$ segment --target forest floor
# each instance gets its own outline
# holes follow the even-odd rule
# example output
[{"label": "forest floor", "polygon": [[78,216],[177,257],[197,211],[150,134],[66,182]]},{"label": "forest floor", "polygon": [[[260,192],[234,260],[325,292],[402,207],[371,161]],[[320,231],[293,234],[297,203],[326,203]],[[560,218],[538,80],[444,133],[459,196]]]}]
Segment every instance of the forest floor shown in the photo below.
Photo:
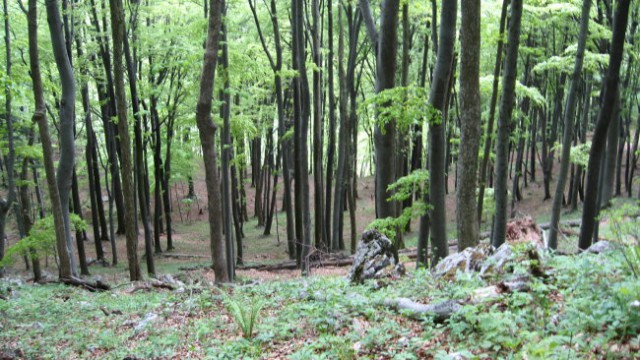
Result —
[{"label": "forest floor", "polygon": [[[563,358],[640,358],[640,315],[629,303],[640,299],[640,286],[622,250],[603,255],[575,254],[577,239],[571,232],[560,239],[560,250],[567,256],[545,256],[543,266],[548,277],[533,278],[528,292],[503,294],[486,303],[469,304],[468,299],[478,290],[497,284],[501,280],[461,274],[454,280],[435,279],[428,271],[415,270],[414,261],[402,256],[410,269],[407,277],[352,287],[345,278],[348,267],[314,268],[310,278],[300,278],[299,270],[260,271],[239,269],[237,286],[213,287],[214,277],[210,265],[204,183],[196,182],[197,201],[180,201],[187,186],[178,185],[174,188],[178,201],[174,203],[174,252],[154,255],[158,277],[168,274],[185,284],[170,290],[158,289],[145,282],[129,283],[127,279],[124,237],[118,238],[119,265],[106,267],[95,265],[90,267],[91,273],[114,286],[109,292],[95,293],[58,284],[35,285],[29,282],[29,274],[19,262],[0,283],[0,358],[49,359],[344,359],[360,358],[381,359],[483,359],[508,357],[534,359]],[[271,235],[265,237],[254,219],[245,224],[244,255],[245,265],[275,264],[287,261],[284,213],[279,213]],[[414,320],[384,305],[385,300],[402,297],[428,304],[453,299],[465,305],[446,323],[435,323],[429,316]],[[543,201],[542,174],[523,191],[524,199],[516,205],[518,216],[531,216],[538,224],[549,221],[551,201]],[[373,178],[358,179],[357,235],[374,219]],[[253,338],[244,338],[239,325],[248,320],[232,313],[237,308],[255,312],[256,322]],[[455,240],[455,197],[451,180],[447,197],[449,240]],[[416,247],[417,232],[404,235],[407,248]],[[600,237],[607,239],[615,238],[604,222]],[[253,208],[253,192],[247,184],[249,215]],[[94,244],[90,240],[86,245],[88,257],[95,258]],[[348,216],[345,212],[345,243],[350,232]],[[49,257],[47,271],[55,275],[54,260]],[[579,218],[579,212],[564,214],[563,220]],[[107,259],[111,259],[109,243],[103,243]],[[140,235],[140,254],[144,254],[143,239]],[[410,228],[418,229],[417,219]],[[482,231],[489,230],[485,220]],[[518,271],[527,271],[524,265]]]},{"label": "forest floor", "polygon": [[[153,287],[144,282],[123,283],[105,292],[93,292],[58,284],[32,285],[16,279],[0,282],[0,359],[427,359],[631,359],[640,357],[640,283],[625,260],[623,251],[618,249],[599,255],[587,253],[563,256],[545,255],[539,260],[519,261],[513,264],[512,276],[527,278],[526,290],[503,293],[500,276],[481,277],[474,273],[459,273],[452,279],[436,278],[426,270],[411,270],[403,277],[353,285],[343,276],[317,276],[277,281],[256,281],[245,278],[232,286],[211,287],[212,269],[197,269],[177,272],[174,276],[180,282],[172,290]],[[427,305],[452,300],[461,307],[447,320],[440,322],[428,315],[415,317],[406,311],[395,311],[388,303],[405,297]],[[479,301],[473,300],[483,294],[490,296]],[[533,277],[533,267],[543,271]],[[523,249],[515,248],[516,253],[525,253]]]}]

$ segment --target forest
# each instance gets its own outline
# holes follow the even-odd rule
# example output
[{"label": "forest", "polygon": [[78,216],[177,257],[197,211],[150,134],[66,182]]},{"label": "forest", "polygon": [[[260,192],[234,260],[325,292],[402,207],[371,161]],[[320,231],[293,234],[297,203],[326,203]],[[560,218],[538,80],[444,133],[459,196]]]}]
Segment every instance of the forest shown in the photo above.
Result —
[{"label": "forest", "polygon": [[3,49],[0,53],[0,349],[1,359],[640,359],[640,176],[636,173],[640,151],[640,1],[621,0],[2,0]]}]

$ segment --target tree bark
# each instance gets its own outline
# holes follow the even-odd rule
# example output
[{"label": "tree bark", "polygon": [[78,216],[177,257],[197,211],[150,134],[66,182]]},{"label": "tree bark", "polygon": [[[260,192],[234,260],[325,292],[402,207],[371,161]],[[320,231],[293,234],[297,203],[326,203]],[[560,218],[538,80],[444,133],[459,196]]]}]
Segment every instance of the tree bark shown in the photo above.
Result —
[{"label": "tree bark", "polygon": [[586,187],[579,241],[579,249],[586,250],[591,244],[598,214],[597,194],[599,173],[603,151],[606,143],[606,134],[614,112],[615,100],[617,96],[620,73],[630,4],[630,0],[620,0],[616,6],[613,24],[613,34],[610,49],[610,59],[607,74],[603,86],[602,106],[599,113],[593,136],[589,159],[586,182]]},{"label": "tree bark", "polygon": [[429,100],[429,104],[438,114],[431,115],[428,121],[430,127],[428,156],[429,162],[430,184],[428,194],[428,204],[432,207],[429,211],[428,218],[422,216],[421,223],[428,220],[430,224],[432,256],[432,266],[448,255],[446,223],[445,193],[446,189],[445,182],[446,163],[445,154],[446,150],[445,135],[445,115],[451,75],[453,68],[457,13],[457,0],[443,0],[442,7],[438,49],[435,69],[433,77]]},{"label": "tree bark", "polygon": [[53,216],[56,238],[56,248],[58,252],[59,262],[59,277],[62,279],[69,278],[73,276],[70,257],[66,241],[65,223],[63,213],[58,187],[56,183],[56,178],[53,159],[53,147],[49,133],[40,68],[39,59],[39,52],[37,38],[37,4],[36,0],[29,0],[28,21],[30,70],[32,79],[35,104],[35,111],[32,120],[38,124],[43,150],[43,159]]},{"label": "tree bark", "polygon": [[227,271],[230,281],[233,281],[235,275],[234,260],[233,219],[231,196],[231,176],[230,171],[232,158],[231,153],[232,149],[230,115],[231,117],[231,101],[229,71],[228,36],[228,28],[226,22],[226,7],[225,0],[222,0],[222,10],[223,22],[221,25],[221,31],[222,41],[220,45],[219,53],[221,64],[222,78],[224,83],[223,88],[221,112],[223,120],[223,125],[221,143],[221,151],[222,159],[221,164],[222,192],[222,211],[224,226]]},{"label": "tree bark", "polygon": [[128,126],[127,113],[127,106],[124,79],[124,75],[125,67],[123,61],[123,51],[125,31],[124,30],[124,10],[122,4],[122,0],[110,0],[112,32],[113,36],[115,89],[117,103],[118,125],[122,158],[121,172],[125,210],[125,232],[130,281],[137,281],[142,279],[137,253],[138,233],[135,224],[136,217],[135,206],[135,191],[132,176],[132,172],[131,145]]},{"label": "tree bark", "polygon": [[[396,129],[395,118],[382,125],[376,122],[374,132],[375,154],[375,188],[376,218],[397,217],[396,203],[388,200],[392,194],[387,188],[396,181],[396,162],[395,145]],[[397,32],[399,24],[398,14],[399,10],[399,0],[385,0],[382,4],[380,24],[380,31],[377,38],[370,38],[371,42],[377,49],[376,60],[376,94],[395,87],[395,76],[397,65],[397,57],[398,39]],[[360,4],[367,2],[362,0]]]},{"label": "tree bark", "polygon": [[476,194],[478,159],[481,131],[481,111],[479,79],[481,16],[481,5],[480,0],[462,1],[461,43],[460,86],[461,135],[460,142],[464,145],[459,148],[458,169],[458,184],[456,194],[456,202],[457,206],[456,217],[457,231],[459,242],[458,252],[468,247],[476,246],[479,240],[479,219],[475,216],[477,209]]},{"label": "tree bark", "polygon": [[336,130],[336,106],[334,76],[334,48],[333,1],[327,1],[327,13],[328,31],[327,35],[328,39],[327,70],[328,102],[329,106],[328,113],[329,122],[328,131],[327,154],[326,177],[325,198],[324,231],[326,239],[326,248],[331,251],[332,241],[331,213],[332,207],[332,195],[335,166]]},{"label": "tree bark", "polygon": [[551,223],[547,246],[553,250],[557,250],[558,240],[558,226],[560,219],[560,215],[569,166],[571,143],[573,136],[573,127],[576,106],[578,89],[580,83],[589,28],[591,0],[584,0],[583,2],[578,45],[571,82],[564,114],[564,131],[562,145],[562,155],[561,159],[560,172],[558,176],[558,181],[553,201],[551,219]]},{"label": "tree bark", "polygon": [[298,206],[296,210],[301,214],[300,230],[298,234],[298,240],[301,244],[299,258],[303,277],[309,274],[309,255],[311,251],[311,223],[309,205],[308,160],[307,136],[310,113],[310,104],[309,87],[305,63],[304,18],[304,4],[302,0],[292,0],[292,51],[293,69],[297,71],[297,75],[294,80],[294,116],[296,120],[295,135],[297,141],[296,146],[296,194]]},{"label": "tree bark", "polygon": [[62,92],[61,100],[59,106],[60,117],[59,126],[59,139],[60,157],[56,177],[62,209],[62,214],[65,225],[65,232],[66,244],[70,258],[71,269],[74,276],[77,276],[77,266],[73,253],[74,247],[72,238],[69,214],[69,205],[75,157],[75,138],[74,134],[75,120],[75,82],[72,67],[68,56],[58,0],[47,0],[45,4],[54,57],[60,77]]},{"label": "tree bark", "polygon": [[500,106],[500,112],[498,124],[498,133],[496,147],[496,160],[495,199],[496,208],[492,236],[492,244],[496,249],[505,241],[507,214],[508,184],[507,186],[508,168],[508,153],[510,128],[512,120],[512,115],[515,99],[515,86],[517,75],[517,64],[523,3],[523,0],[511,0],[511,12],[510,25],[508,37],[508,46],[506,55],[502,89],[503,93]]},{"label": "tree bark", "polygon": [[207,191],[210,234],[210,243],[216,283],[230,282],[231,278],[228,272],[227,261],[233,261],[226,258],[225,245],[222,233],[222,214],[220,182],[217,167],[217,157],[215,145],[215,134],[217,127],[211,118],[212,99],[215,76],[220,28],[221,22],[222,0],[209,0],[209,14],[206,45],[200,81],[200,91],[196,111],[196,119],[202,148],[205,167],[205,175]]},{"label": "tree bark", "polygon": [[500,76],[502,65],[504,42],[504,35],[506,24],[507,11],[510,0],[503,0],[499,29],[496,58],[494,67],[492,93],[490,103],[489,116],[485,138],[482,160],[480,167],[480,172],[478,196],[478,201],[477,218],[480,223],[482,218],[484,199],[484,195],[487,181],[487,171],[493,142],[495,117],[498,98],[498,92]]}]

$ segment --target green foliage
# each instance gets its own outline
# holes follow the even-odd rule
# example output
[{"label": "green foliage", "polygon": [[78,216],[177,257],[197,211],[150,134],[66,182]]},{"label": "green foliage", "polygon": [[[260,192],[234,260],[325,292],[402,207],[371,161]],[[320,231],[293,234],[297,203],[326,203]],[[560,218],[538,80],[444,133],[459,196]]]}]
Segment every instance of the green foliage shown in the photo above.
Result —
[{"label": "green foliage", "polygon": [[[455,281],[435,279],[427,269],[419,269],[379,290],[371,284],[352,286],[342,277],[325,276],[263,283],[233,287],[233,296],[212,294],[210,288],[197,283],[187,285],[184,292],[125,292],[88,293],[84,290],[56,285],[12,285],[16,295],[4,292],[6,287],[0,282],[0,293],[8,299],[0,302],[0,343],[13,344],[24,351],[26,358],[114,358],[135,357],[148,358],[186,356],[216,359],[253,359],[283,357],[291,359],[341,359],[381,357],[399,359],[434,358],[447,359],[455,352],[473,358],[575,359],[592,357],[605,358],[636,357],[640,355],[635,349],[640,323],[640,316],[630,303],[640,298],[640,283],[630,274],[620,251],[601,255],[549,256],[543,264],[549,278],[530,278],[530,291],[503,294],[482,304],[465,306],[444,324],[435,324],[428,318],[416,323],[382,304],[387,299],[406,297],[425,303],[435,303],[448,299],[457,299],[463,302],[477,289],[495,284],[491,280],[461,274]],[[258,331],[252,339],[236,337],[238,324],[230,323],[226,314],[258,307],[263,310],[255,318],[261,318]],[[131,326],[122,325],[133,319],[134,325],[150,311],[165,319],[137,334]],[[102,309],[113,313],[97,326],[89,326],[97,315],[103,318]],[[517,255],[526,250],[525,246],[513,248]],[[627,346],[615,352],[612,345]],[[175,331],[176,322],[180,323],[180,332]]]},{"label": "green foliage", "polygon": [[395,121],[397,127],[402,131],[406,131],[414,124],[420,124],[425,117],[432,123],[441,123],[442,120],[440,112],[429,105],[425,100],[428,96],[427,90],[420,87],[411,86],[407,87],[398,87],[384,90],[370,97],[360,105],[361,112],[368,107],[374,107],[377,112],[377,122],[382,130],[385,125]]},{"label": "green foliage", "polygon": [[638,219],[640,216],[640,201],[635,201],[631,203],[627,202],[611,207],[602,213],[602,217],[608,218],[609,229],[612,233],[620,251],[624,257],[627,267],[636,279],[640,278],[640,222]]},{"label": "green foliage", "polygon": [[570,157],[570,161],[571,163],[585,167],[588,165],[589,158],[589,154],[591,147],[591,142],[587,142],[583,144],[580,144],[571,148]]},{"label": "green foliage", "polygon": [[[10,264],[24,254],[39,255],[44,255],[55,252],[55,245],[56,241],[54,220],[52,214],[44,218],[39,219],[34,223],[29,235],[21,239],[15,244],[9,247],[6,252],[5,256],[0,262],[0,266],[5,266]],[[78,215],[71,213],[70,218],[71,225],[75,231],[82,231],[86,230],[87,226],[86,222],[79,217]]]},{"label": "green foliage", "polygon": [[[423,216],[429,209],[429,205],[425,203],[421,195],[418,199],[413,201],[412,206],[405,208],[400,216],[396,217],[389,217],[375,220],[368,225],[366,229],[376,229],[393,241],[396,237],[397,230],[406,228],[411,220]],[[429,171],[422,169],[418,169],[399,179],[388,187],[388,191],[393,192],[387,201],[396,201],[401,202],[411,198],[418,194],[422,194],[428,190],[429,186]]]},{"label": "green foliage", "polygon": [[[516,80],[516,96],[520,99],[529,99],[533,105],[541,107],[545,107],[547,105],[547,101],[538,88],[534,86],[527,86]],[[494,76],[490,75],[480,77],[480,87],[483,98],[488,99],[491,97],[492,88]],[[499,91],[501,91],[502,82],[499,82]]]},{"label": "green foliage", "polygon": [[224,298],[224,302],[228,311],[231,315],[234,321],[243,334],[243,337],[249,339],[253,337],[255,327],[259,319],[260,312],[264,306],[264,303],[258,299],[241,299],[235,298],[225,295]]}]

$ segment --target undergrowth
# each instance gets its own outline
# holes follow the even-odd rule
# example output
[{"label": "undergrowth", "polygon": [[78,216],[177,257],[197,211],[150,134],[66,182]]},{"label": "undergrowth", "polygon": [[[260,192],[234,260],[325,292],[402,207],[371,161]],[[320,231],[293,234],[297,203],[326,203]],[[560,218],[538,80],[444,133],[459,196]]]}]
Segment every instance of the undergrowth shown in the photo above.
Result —
[{"label": "undergrowth", "polygon": [[[545,279],[534,278],[530,291],[507,294],[477,305],[466,305],[445,323],[436,323],[428,316],[417,322],[384,306],[385,299],[406,297],[426,304],[449,299],[464,301],[477,289],[490,284],[474,275],[459,274],[456,281],[449,282],[435,279],[425,270],[417,270],[400,280],[390,280],[351,287],[345,278],[323,277],[277,282],[239,285],[213,289],[192,281],[183,292],[128,292],[126,287],[98,294],[59,285],[23,285],[0,281],[0,320],[0,352],[20,350],[25,358],[52,359],[194,358],[199,359],[353,359],[357,358],[420,359],[448,359],[457,354],[469,359],[499,358],[530,359],[631,358],[640,356],[640,315],[632,303],[640,299],[640,283],[634,277],[621,252],[614,251],[600,255],[555,256],[546,258],[543,265],[549,276]],[[140,330],[135,328],[148,313],[158,314],[158,319]],[[527,264],[515,266],[514,272],[526,271]]]}]

